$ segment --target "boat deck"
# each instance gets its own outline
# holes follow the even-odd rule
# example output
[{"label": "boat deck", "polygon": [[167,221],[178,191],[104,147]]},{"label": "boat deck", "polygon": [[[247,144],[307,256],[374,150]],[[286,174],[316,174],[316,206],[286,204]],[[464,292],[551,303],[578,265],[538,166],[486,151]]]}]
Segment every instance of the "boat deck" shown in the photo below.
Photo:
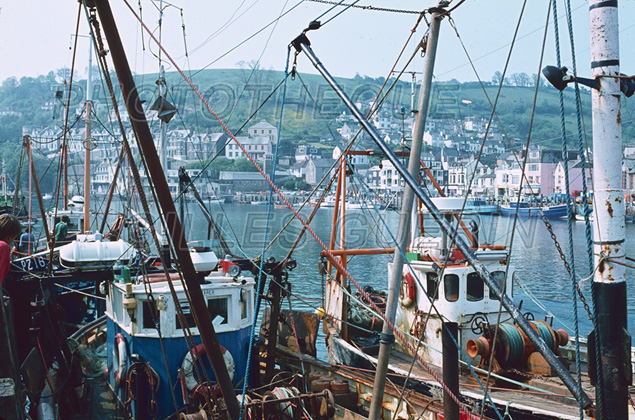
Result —
[{"label": "boat deck", "polygon": [[[579,410],[577,401],[573,398],[568,390],[557,377],[543,377],[519,373],[512,379],[542,390],[527,389],[493,377],[490,379],[489,394],[491,398],[497,405],[509,408],[509,414],[514,415],[514,411],[519,410],[526,411],[529,406],[534,413],[557,418],[579,418]],[[482,387],[466,366],[460,373],[460,391],[462,395],[474,400],[481,400],[483,395]],[[401,371],[407,373],[410,369],[413,358],[393,349],[390,363],[395,372]],[[411,377],[428,381],[435,381],[432,375],[417,361],[413,367]],[[594,398],[594,389],[590,384],[588,376],[583,374],[582,386],[592,400]],[[442,378],[442,370],[434,365],[432,370]],[[486,373],[479,374],[479,378],[484,387],[486,380]]]}]

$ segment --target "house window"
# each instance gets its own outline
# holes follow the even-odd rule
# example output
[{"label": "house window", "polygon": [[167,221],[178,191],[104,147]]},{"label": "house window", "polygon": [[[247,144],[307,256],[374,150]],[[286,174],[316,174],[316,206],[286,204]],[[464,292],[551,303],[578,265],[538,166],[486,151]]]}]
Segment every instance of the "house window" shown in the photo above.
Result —
[{"label": "house window", "polygon": [[518,184],[519,182],[519,177],[518,175],[514,175],[513,177],[512,175],[512,184]]},{"label": "house window", "polygon": [[507,174],[503,174],[502,178],[503,182],[504,183],[508,183],[508,180],[509,178]]},{"label": "house window", "polygon": [[261,129],[261,133],[264,134],[265,132],[264,128],[262,131]]}]

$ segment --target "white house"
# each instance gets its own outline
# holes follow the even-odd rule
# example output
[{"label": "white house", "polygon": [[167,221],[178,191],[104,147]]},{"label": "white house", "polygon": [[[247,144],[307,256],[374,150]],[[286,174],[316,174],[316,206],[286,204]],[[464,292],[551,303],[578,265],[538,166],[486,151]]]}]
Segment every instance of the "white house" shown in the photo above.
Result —
[{"label": "white house", "polygon": [[277,141],[277,137],[278,133],[277,128],[263,119],[258,123],[248,128],[248,136],[253,138],[260,137],[267,137],[270,139],[271,143],[275,145]]},{"label": "white house", "polygon": [[[237,139],[251,156],[257,161],[264,162],[265,154],[272,153],[272,143],[270,137],[237,137]],[[230,141],[225,148],[225,157],[232,160],[246,157],[243,152],[234,141]]]},{"label": "white house", "polygon": [[387,158],[382,161],[382,168],[379,175],[379,189],[394,192],[402,189],[404,185],[404,182],[395,168],[392,164]]}]

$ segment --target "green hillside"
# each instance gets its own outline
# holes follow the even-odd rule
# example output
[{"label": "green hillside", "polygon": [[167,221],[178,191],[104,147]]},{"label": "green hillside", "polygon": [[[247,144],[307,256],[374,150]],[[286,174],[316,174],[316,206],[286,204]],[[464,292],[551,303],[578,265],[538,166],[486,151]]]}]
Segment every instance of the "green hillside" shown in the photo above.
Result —
[{"label": "green hillside", "polygon": [[[264,119],[276,124],[279,117],[282,88],[270,95],[283,82],[283,73],[278,71],[243,69],[205,70],[192,75],[193,82],[213,108],[233,132],[237,132],[242,126]],[[63,122],[65,98],[54,98],[54,92],[61,89],[61,70],[36,78],[6,79],[0,86],[0,142],[20,142],[23,126],[60,126]],[[284,140],[308,142],[337,137],[335,117],[346,110],[320,75],[298,74],[288,80],[281,136]],[[491,108],[479,83],[435,82],[430,111],[431,118],[453,119],[468,117],[490,118]],[[168,99],[178,107],[179,113],[171,123],[171,128],[184,128],[200,130],[220,130],[220,126],[176,72],[166,75],[169,90]],[[534,92],[533,87],[504,86],[497,105],[497,113],[503,128],[510,138],[525,142],[529,128]],[[537,97],[532,133],[532,142],[557,147],[560,143],[560,113],[558,93],[554,88],[542,86]],[[375,97],[384,80],[358,76],[351,79],[337,79],[354,101],[368,101]],[[385,109],[395,112],[403,106],[409,111],[411,85],[404,81],[395,84],[385,103]],[[577,137],[577,129],[573,88],[568,88],[564,94],[565,111],[568,131],[574,141]],[[150,104],[156,99],[156,73],[136,77],[141,98]],[[630,100],[625,101],[622,116],[625,144],[635,138]],[[96,82],[93,87],[100,121],[106,121],[108,108],[103,83]],[[71,98],[71,109],[81,106],[84,95],[85,80],[76,81]],[[585,126],[590,133],[590,92],[583,89],[582,100]],[[497,89],[488,82],[487,93],[493,102]]]}]

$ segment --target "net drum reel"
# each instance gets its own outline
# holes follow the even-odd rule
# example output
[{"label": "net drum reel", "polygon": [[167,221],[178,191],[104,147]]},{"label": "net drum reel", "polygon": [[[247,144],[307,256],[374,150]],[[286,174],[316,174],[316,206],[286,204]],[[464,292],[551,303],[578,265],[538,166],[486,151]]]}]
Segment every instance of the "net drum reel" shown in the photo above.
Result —
[{"label": "net drum reel", "polygon": [[[487,368],[492,350],[494,353],[492,371],[496,373],[502,373],[514,370],[519,370],[527,373],[553,377],[555,374],[539,352],[535,348],[524,332],[517,325],[510,323],[502,323],[484,328],[483,335],[475,339],[468,340],[466,344],[466,354],[471,357],[481,356],[479,367]],[[544,321],[532,320],[530,322],[535,331],[539,334],[546,344],[555,354],[559,356],[559,347],[567,344],[569,338],[567,333],[562,329],[554,330],[550,324]]]}]

